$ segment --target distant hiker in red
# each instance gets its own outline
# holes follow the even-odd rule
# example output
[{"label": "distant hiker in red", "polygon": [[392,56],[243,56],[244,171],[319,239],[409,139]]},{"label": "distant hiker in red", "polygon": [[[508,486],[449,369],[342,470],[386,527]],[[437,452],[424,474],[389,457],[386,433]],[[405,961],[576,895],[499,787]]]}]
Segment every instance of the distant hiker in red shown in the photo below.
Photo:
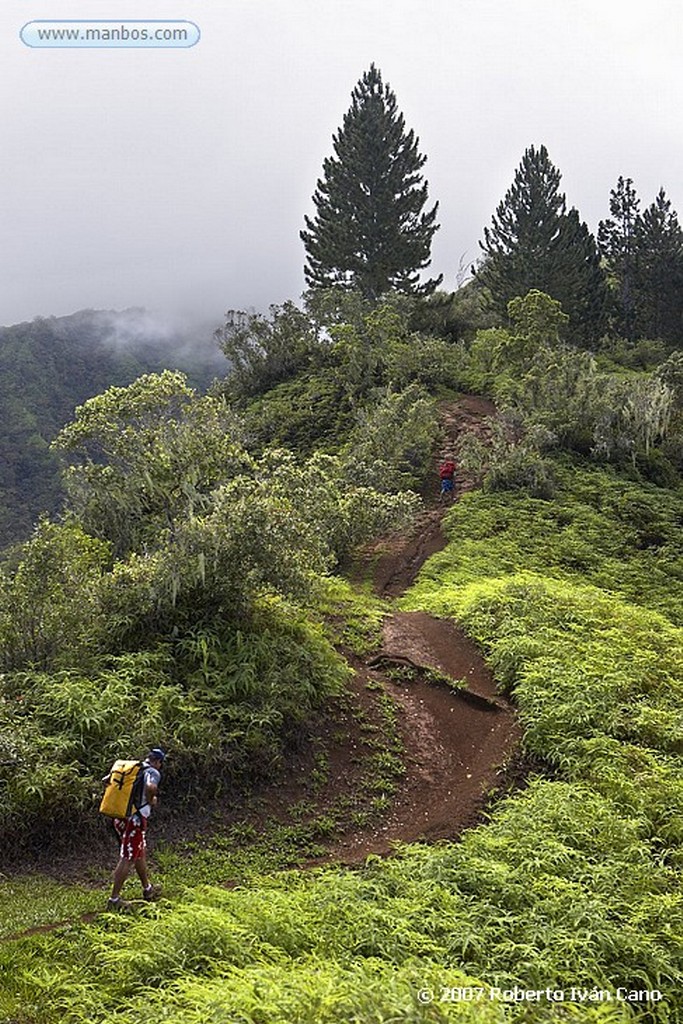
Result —
[{"label": "distant hiker in red", "polygon": [[454,491],[455,463],[450,458],[446,458],[439,467],[439,473],[441,484],[440,498],[445,498],[452,497]]},{"label": "distant hiker in red", "polygon": [[[129,905],[120,898],[121,889],[134,867],[143,888],[143,899],[152,901],[158,897],[160,891],[150,883],[146,858],[146,828],[153,809],[157,804],[158,787],[161,779],[161,770],[165,756],[164,751],[155,747],[147,756],[140,769],[144,776],[142,784],[142,799],[139,807],[134,814],[126,818],[114,818],[113,823],[120,841],[120,851],[119,860],[113,874],[113,888],[107,907],[112,910],[124,909]],[[108,776],[102,781],[108,781]]]}]

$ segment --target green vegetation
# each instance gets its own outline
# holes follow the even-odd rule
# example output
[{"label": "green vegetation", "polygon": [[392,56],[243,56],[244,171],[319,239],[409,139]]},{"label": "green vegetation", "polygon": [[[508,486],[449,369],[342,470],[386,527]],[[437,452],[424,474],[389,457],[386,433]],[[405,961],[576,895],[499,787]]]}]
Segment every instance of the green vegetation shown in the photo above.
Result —
[{"label": "green vegetation", "polygon": [[57,882],[47,877],[33,876],[29,878],[2,879],[0,887],[0,903],[3,911],[0,917],[0,942],[34,928],[41,928],[76,920],[82,915],[100,912],[102,904],[102,892],[98,889],[89,889],[71,884]]},{"label": "green vegetation", "polygon": [[490,228],[484,228],[484,258],[476,273],[477,280],[485,290],[490,302],[501,318],[505,316],[509,302],[534,290],[544,291],[559,301],[571,319],[573,337],[583,344],[595,342],[602,332],[606,294],[605,276],[594,239],[574,208],[567,212],[565,196],[559,191],[561,174],[550,160],[546,148],[530,146],[525,152],[511,187],[497,209]]},{"label": "green vegetation", "polygon": [[567,320],[559,304],[549,296],[534,290],[508,303],[512,329],[495,328],[479,331],[467,354],[463,375],[473,388],[493,395],[502,413],[490,425],[487,438],[479,434],[461,436],[458,443],[462,465],[489,489],[504,490],[524,489],[533,496],[548,498],[554,493],[554,469],[544,455],[562,448],[623,469],[637,480],[649,479],[663,488],[680,484],[683,460],[680,374],[676,352],[649,375],[602,370],[589,352],[578,352],[559,338]]},{"label": "green vegetation", "polygon": [[[352,479],[349,459],[318,454],[301,463],[288,451],[268,449],[256,461],[243,444],[240,422],[220,398],[197,396],[180,374],[145,375],[128,388],[113,388],[84,405],[54,443],[70,457],[67,479],[72,517],[60,524],[41,521],[32,540],[11,552],[0,574],[0,641],[5,674],[0,682],[0,772],[4,794],[1,810],[4,848],[38,838],[49,828],[55,836],[91,816],[100,777],[121,750],[140,751],[162,741],[173,754],[168,786],[177,798],[279,771],[284,749],[330,693],[338,693],[348,669],[298,602],[314,600],[321,576],[354,546],[398,523],[416,507],[416,496],[400,491],[399,473],[421,450],[413,429],[392,453],[394,478],[386,489],[373,487],[369,479]],[[355,436],[364,449],[366,478],[380,457],[376,433],[393,429],[392,415],[377,429],[372,415]],[[393,411],[395,416],[410,416],[411,401]],[[426,401],[417,397],[417,410],[426,410]],[[428,420],[422,435],[430,443]]]},{"label": "green vegetation", "polygon": [[[349,464],[356,466],[356,447],[369,441],[368,428],[372,423],[375,449],[379,446],[390,473],[395,459],[398,471],[420,477],[434,441],[435,423],[426,406],[428,389],[458,383],[464,353],[443,340],[422,335],[411,327],[417,305],[405,295],[389,295],[375,305],[356,292],[320,291],[308,293],[302,311],[290,304],[271,308],[269,316],[231,316],[220,333],[222,348],[236,370],[218,390],[242,413],[246,442],[253,452],[278,443],[306,456],[315,451],[350,454]],[[405,428],[403,413],[407,414],[414,437],[408,447],[394,431]],[[382,421],[387,421],[381,435],[377,430]]]},{"label": "green vegetation", "polygon": [[345,116],[343,126],[333,138],[335,157],[326,158],[313,200],[316,211],[315,219],[305,218],[307,230],[300,233],[308,256],[305,274],[308,286],[357,288],[367,298],[376,299],[391,290],[428,294],[440,283],[441,278],[419,284],[419,272],[429,264],[431,240],[438,227],[436,220],[438,202],[429,212],[423,212],[428,196],[427,184],[419,173],[427,160],[418,150],[418,142],[412,131],[407,132],[393,91],[383,83],[380,71],[372,64],[353,90],[351,107]]},{"label": "green vegetation", "polygon": [[444,526],[450,540],[449,548],[433,556],[421,574],[415,593],[445,591],[488,577],[501,577],[526,569],[575,583],[590,583],[633,602],[664,612],[675,623],[683,626],[683,589],[674,584],[683,582],[683,546],[681,533],[683,494],[619,478],[618,474],[592,467],[574,468],[569,464],[553,464],[556,493],[553,501],[529,497],[521,491],[507,490],[503,493],[474,492],[464,496],[449,512]]},{"label": "green vegetation", "polygon": [[54,837],[74,826],[93,829],[92,818],[101,789],[99,778],[122,750],[143,751],[163,739],[174,750],[166,781],[176,800],[197,791],[214,791],[222,781],[277,772],[285,745],[327,697],[340,691],[347,670],[320,633],[292,607],[272,600],[257,603],[241,627],[195,629],[146,651],[118,655],[87,673],[74,667],[51,672],[22,671],[5,677],[0,715],[0,746],[4,797],[2,805],[3,846],[50,829]]},{"label": "green vegetation", "polygon": [[[609,276],[603,281],[592,237],[558,191],[560,177],[543,148],[528,150],[511,191],[497,212],[478,279],[455,297],[418,298],[417,272],[426,265],[436,209],[424,215],[423,158],[374,66],[360,83],[315,199],[320,219],[304,233],[314,288],[301,309],[288,302],[266,316],[231,313],[219,338],[234,373],[203,396],[171,370],[110,387],[36,438],[33,423],[16,417],[40,466],[49,436],[64,461],[68,509],[60,519],[41,518],[28,541],[4,551],[0,571],[0,816],[3,864],[14,865],[31,845],[47,856],[91,840],[101,776],[114,758],[162,743],[170,752],[165,781],[170,813],[189,806],[207,818],[192,836],[155,851],[166,897],[129,915],[94,914],[102,892],[43,879],[4,878],[0,893],[0,1019],[15,1024],[206,1024],[311,1024],[473,1021],[480,1024],[683,1023],[683,626],[682,569],[683,372],[679,353],[669,353],[680,326],[680,229],[663,192],[641,220],[631,183],[622,181],[600,241]],[[406,764],[396,705],[378,682],[348,693],[349,661],[378,649],[386,604],[371,594],[368,579],[381,537],[412,519],[439,440],[435,396],[460,388],[491,396],[502,414],[460,441],[459,469],[480,481],[444,518],[449,545],[427,563],[401,606],[455,619],[479,644],[523,726],[522,751],[536,770],[513,795],[491,801],[482,823],[451,844],[404,847],[391,858],[370,857],[359,869],[280,870],[324,855],[326,841],[349,827],[381,829]],[[389,237],[383,259],[353,243],[354,263],[343,255],[355,214],[336,224],[326,198],[347,212],[376,147],[384,160],[400,145],[404,198],[383,194],[383,214],[396,229],[402,201],[418,222],[412,237]],[[215,801],[261,780],[283,780],[293,764],[298,771],[276,809],[255,797],[237,821]],[[622,333],[604,340],[600,362],[584,348],[604,322]],[[516,987],[546,993],[536,999],[503,999],[495,992]],[[341,758],[348,775],[333,800],[326,797]],[[354,585],[334,575],[345,567],[365,582]]]},{"label": "green vegetation", "polygon": [[195,386],[206,387],[216,373],[226,372],[218,351],[203,338],[189,338],[170,332],[142,310],[134,309],[118,313],[87,310],[65,317],[37,318],[31,322],[0,328],[0,464],[4,467],[0,487],[0,548],[29,536],[36,520],[44,512],[55,513],[64,502],[57,457],[48,449],[51,441],[72,416],[76,406],[112,385],[126,386],[141,374],[176,366],[187,373]]},{"label": "green vegetation", "polygon": [[381,647],[381,632],[382,622],[388,610],[386,603],[377,598],[372,592],[369,584],[352,586],[341,577],[329,577],[324,580],[317,597],[316,604],[317,614],[322,615],[326,631],[335,644],[344,644],[360,655]]},{"label": "green vegetation", "polygon": [[505,325],[508,302],[538,288],[560,302],[572,321],[568,333],[573,345],[616,351],[629,362],[641,352],[658,353],[658,362],[679,345],[683,328],[683,231],[663,187],[643,214],[632,179],[620,176],[609,197],[610,217],[600,222],[597,243],[574,207],[567,212],[565,196],[559,191],[561,173],[550,161],[545,145],[526,149],[512,184],[493,216],[491,226],[484,229],[483,258],[473,273],[484,302],[497,314],[499,324]]},{"label": "green vegetation", "polygon": [[[516,701],[525,731],[524,747],[555,770],[555,779],[533,778],[527,789],[493,808],[489,823],[467,833],[458,845],[406,848],[389,861],[370,860],[362,870],[259,875],[227,857],[238,834],[185,862],[167,860],[175,900],[141,916],[14,942],[0,953],[7,979],[3,1010],[42,1023],[60,1019],[132,1024],[151,1012],[172,1021],[245,1019],[246,1013],[263,1022],[357,1019],[433,1021],[625,1021],[679,1022],[677,996],[683,977],[683,898],[683,785],[683,632],[666,616],[679,614],[675,599],[666,605],[663,580],[639,560],[648,553],[643,541],[660,550],[676,542],[677,496],[642,486],[597,469],[557,468],[561,486],[556,499],[546,503],[519,495],[473,494],[449,511],[449,547],[430,561],[404,604],[457,618],[486,651],[500,684]],[[503,1005],[488,997],[489,987],[515,986],[609,993],[611,1001]],[[419,1004],[417,992],[469,985],[483,988],[482,1001]],[[327,598],[338,611],[355,600],[342,584],[330,584]],[[617,596],[604,582],[620,561],[629,582]],[[616,990],[662,992],[661,1000],[628,1003]],[[396,773],[400,766],[386,749],[376,749],[374,767]],[[580,539],[593,558],[587,565],[575,558]],[[242,887],[226,891],[214,883],[240,877]],[[252,868],[267,868],[256,846]],[[187,886],[182,897],[176,887],[183,876]]]},{"label": "green vegetation", "polygon": [[631,179],[620,176],[616,188],[610,192],[610,218],[600,223],[598,238],[607,273],[612,284],[609,309],[613,331],[631,343],[636,339],[658,339],[668,345],[676,345],[680,342],[683,311],[683,234],[676,214],[662,187],[653,203],[640,215],[640,202]]}]

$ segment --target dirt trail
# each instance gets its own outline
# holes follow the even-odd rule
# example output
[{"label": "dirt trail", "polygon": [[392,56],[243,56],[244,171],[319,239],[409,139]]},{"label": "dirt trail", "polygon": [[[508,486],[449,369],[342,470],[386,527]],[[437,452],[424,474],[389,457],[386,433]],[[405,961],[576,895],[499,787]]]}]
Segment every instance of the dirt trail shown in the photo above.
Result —
[{"label": "dirt trail", "polygon": [[[345,862],[357,861],[369,854],[390,851],[393,842],[454,838],[478,819],[485,796],[500,780],[503,765],[510,759],[522,735],[511,705],[496,692],[493,678],[477,647],[455,623],[420,612],[394,612],[384,621],[382,650],[365,661],[364,670],[370,678],[380,679],[401,710],[401,731],[405,750],[406,774],[388,817],[376,828],[341,838],[332,852]],[[440,525],[448,507],[434,504],[438,491],[437,460],[452,453],[457,436],[471,429],[486,437],[488,427],[485,419],[496,412],[490,401],[467,395],[457,402],[441,404],[443,436],[430,482],[433,506],[422,513],[410,535],[393,538],[377,562],[374,579],[376,592],[386,597],[398,597],[410,587],[426,558],[447,545]],[[386,670],[392,666],[417,670],[418,678],[403,685],[393,680]],[[475,482],[460,472],[457,477],[455,499],[473,487]],[[459,686],[425,678],[424,670],[438,673]]]},{"label": "dirt trail", "polygon": [[[431,555],[444,548],[447,542],[440,526],[448,506],[438,504],[439,482],[437,468],[439,461],[453,454],[456,440],[460,435],[472,431],[486,438],[489,433],[487,418],[495,415],[495,407],[490,400],[476,396],[464,396],[456,402],[442,402],[439,407],[442,435],[438,451],[435,455],[433,472],[426,482],[423,494],[428,506],[417,519],[413,529],[409,534],[391,538],[384,543],[384,550],[376,566],[374,580],[375,588],[380,595],[387,597],[400,597],[412,584],[422,565]],[[456,476],[455,499],[475,487],[475,482],[471,477],[459,470]]]}]

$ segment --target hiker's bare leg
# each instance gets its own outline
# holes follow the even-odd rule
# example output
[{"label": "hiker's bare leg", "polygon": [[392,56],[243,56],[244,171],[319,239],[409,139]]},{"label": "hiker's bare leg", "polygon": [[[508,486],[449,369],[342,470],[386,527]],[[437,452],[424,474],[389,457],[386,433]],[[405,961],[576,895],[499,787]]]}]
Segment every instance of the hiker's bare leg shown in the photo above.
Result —
[{"label": "hiker's bare leg", "polygon": [[150,885],[146,856],[142,856],[134,861],[135,869],[142,885],[144,889],[148,889]]},{"label": "hiker's bare leg", "polygon": [[119,897],[122,888],[131,871],[131,861],[126,859],[120,858],[113,874],[113,886],[111,898],[115,899]]}]

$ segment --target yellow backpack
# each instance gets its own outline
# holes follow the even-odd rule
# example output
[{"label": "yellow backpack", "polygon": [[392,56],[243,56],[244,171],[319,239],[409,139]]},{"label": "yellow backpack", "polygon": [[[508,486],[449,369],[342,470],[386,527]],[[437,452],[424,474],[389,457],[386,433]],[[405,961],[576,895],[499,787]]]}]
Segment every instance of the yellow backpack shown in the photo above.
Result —
[{"label": "yellow backpack", "polygon": [[142,805],[144,794],[144,765],[142,761],[136,760],[117,760],[112,767],[109,775],[109,779],[99,809],[101,813],[109,817],[124,819],[136,813]]}]

